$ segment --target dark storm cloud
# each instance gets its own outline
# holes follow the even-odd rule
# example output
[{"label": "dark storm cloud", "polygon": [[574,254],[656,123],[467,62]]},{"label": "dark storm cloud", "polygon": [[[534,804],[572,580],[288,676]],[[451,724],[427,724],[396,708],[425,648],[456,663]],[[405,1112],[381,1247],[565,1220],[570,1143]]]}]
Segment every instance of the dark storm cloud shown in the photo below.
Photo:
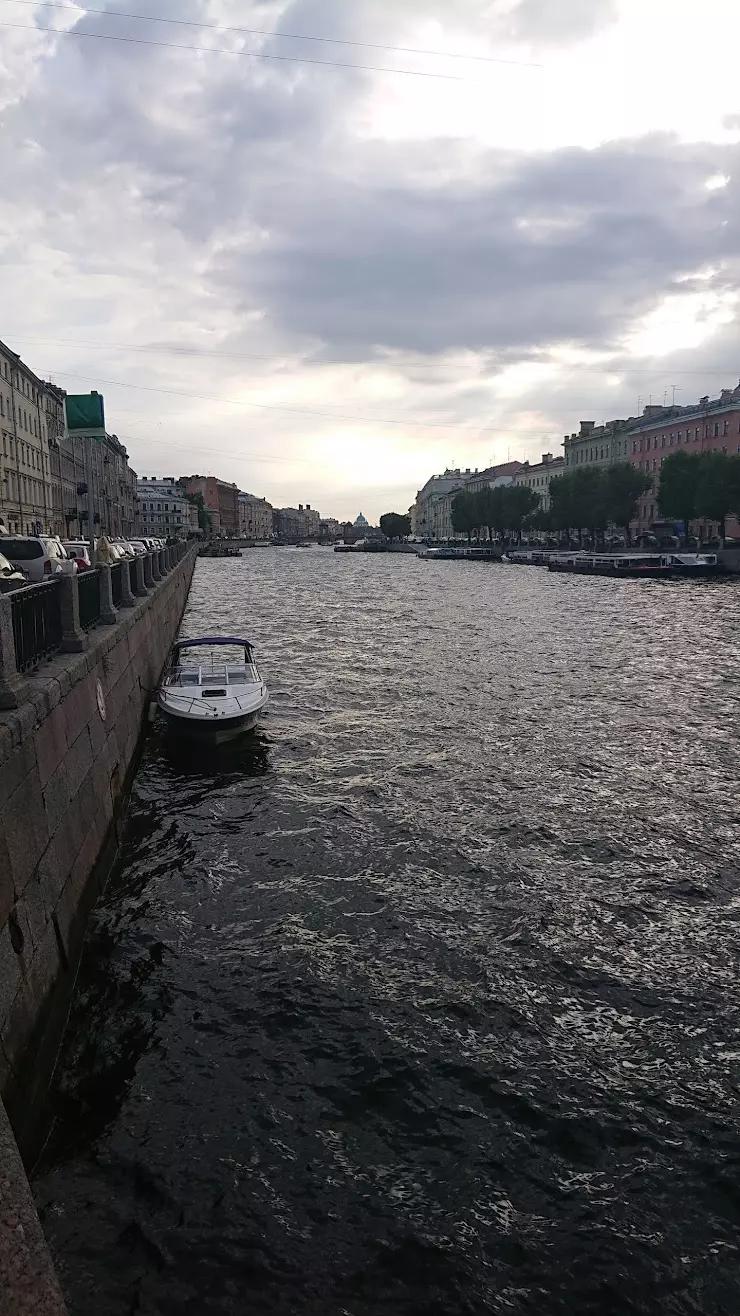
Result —
[{"label": "dark storm cloud", "polygon": [[[629,322],[674,288],[677,277],[711,261],[723,266],[737,256],[737,187],[708,192],[703,183],[711,169],[731,170],[738,148],[696,148],[662,137],[607,146],[595,151],[565,150],[537,157],[489,155],[479,183],[417,188],[398,179],[390,186],[378,159],[377,185],[360,187],[332,172],[297,170],[266,214],[257,193],[252,215],[271,230],[257,257],[232,255],[220,270],[222,282],[256,300],[287,330],[319,339],[351,355],[381,347],[433,353],[453,348],[520,348],[571,340],[597,347],[611,346]],[[722,286],[732,283],[738,273],[724,268],[717,278]]]},{"label": "dark storm cloud", "polygon": [[[266,334],[307,341],[318,358],[373,357],[389,350],[425,354],[464,348],[490,353],[490,362],[534,359],[562,341],[612,348],[631,322],[676,288],[676,278],[711,262],[719,271],[704,289],[738,286],[738,183],[709,192],[703,182],[713,171],[738,175],[738,147],[684,145],[667,136],[540,154],[492,152],[477,157],[475,171],[458,167],[469,147],[450,141],[387,145],[354,136],[353,112],[369,86],[370,75],[90,41],[61,38],[41,77],[1,119],[0,155],[6,194],[63,216],[97,207],[109,216],[99,235],[105,257],[122,187],[153,234],[175,233],[203,271],[203,284],[234,321],[260,317]],[[240,11],[239,24],[373,40],[402,41],[416,7],[373,0],[338,6],[335,0],[297,0],[282,9],[253,5]],[[491,5],[464,0],[455,9],[456,25],[492,35],[516,29],[521,39],[574,40],[611,18],[612,4],[531,0]],[[207,0],[162,0],[160,14],[209,21]],[[90,16],[79,22],[86,30],[140,31],[131,21]],[[68,252],[91,240],[90,229],[64,229]],[[447,17],[450,0],[428,0],[425,17]],[[118,269],[125,268],[128,234],[121,230],[115,255]],[[264,42],[266,51],[283,48],[278,39]]]}]

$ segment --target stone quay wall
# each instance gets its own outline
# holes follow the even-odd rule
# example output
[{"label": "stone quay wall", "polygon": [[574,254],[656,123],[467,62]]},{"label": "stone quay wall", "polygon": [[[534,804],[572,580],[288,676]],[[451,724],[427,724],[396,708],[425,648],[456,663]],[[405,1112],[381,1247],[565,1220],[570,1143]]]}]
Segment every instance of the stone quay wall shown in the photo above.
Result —
[{"label": "stone quay wall", "polygon": [[[44,1049],[58,1045],[64,1015],[54,1023],[55,1004],[72,987],[88,914],[101,890],[116,853],[121,809],[147,712],[182,617],[196,560],[196,548],[180,544],[125,564],[124,584],[111,589],[111,568],[101,568],[98,625],[86,633],[81,629],[78,578],[60,580],[61,649],[26,675],[18,673],[11,594],[0,596],[0,1088],[16,1138],[24,1146],[27,1112],[49,1072],[39,1058]],[[62,1310],[27,1182],[0,1104],[0,1288],[0,1316],[7,1312]],[[47,1296],[27,1288],[29,1269],[36,1267]]]}]

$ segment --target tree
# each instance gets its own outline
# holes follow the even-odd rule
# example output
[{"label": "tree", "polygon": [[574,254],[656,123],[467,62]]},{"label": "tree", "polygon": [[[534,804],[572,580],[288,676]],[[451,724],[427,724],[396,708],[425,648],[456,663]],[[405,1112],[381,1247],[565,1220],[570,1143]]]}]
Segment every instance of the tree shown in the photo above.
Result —
[{"label": "tree", "polygon": [[555,477],[550,481],[549,491],[550,497],[550,515],[554,529],[567,534],[576,527],[574,512],[574,501],[573,472],[566,472],[562,475]]},{"label": "tree", "polygon": [[567,532],[576,532],[580,540],[584,529],[590,530],[594,537],[605,530],[609,520],[606,503],[606,485],[605,472],[597,467],[585,467],[564,473],[550,481],[550,492],[552,521],[555,528]]},{"label": "tree", "polygon": [[210,510],[206,507],[203,494],[199,492],[197,493],[185,493],[185,499],[191,504],[197,506],[198,510],[198,524],[200,529],[208,533],[211,529],[212,525],[212,515]]},{"label": "tree", "polygon": [[523,525],[526,518],[536,511],[540,503],[539,495],[532,489],[526,486],[518,486],[513,485],[502,488],[503,515],[506,529],[520,538]]},{"label": "tree", "polygon": [[380,528],[385,537],[392,542],[397,539],[405,539],[411,534],[411,519],[409,515],[393,513],[386,513],[380,517]]},{"label": "tree", "polygon": [[494,541],[498,530],[502,529],[500,489],[486,487],[475,495],[476,503],[476,524],[487,529],[490,542]]},{"label": "tree", "polygon": [[462,489],[454,496],[451,506],[451,519],[453,528],[456,533],[466,533],[470,544],[473,529],[478,527],[478,510],[476,496]]},{"label": "tree", "polygon": [[699,454],[689,454],[683,450],[670,455],[664,460],[661,470],[658,497],[658,504],[663,515],[684,521],[684,537],[688,538],[691,520],[697,515],[697,495],[699,486],[700,468],[703,457]]},{"label": "tree", "polygon": [[700,455],[698,471],[698,484],[696,492],[696,513],[720,524],[721,537],[724,541],[726,517],[732,512],[736,512],[740,506],[740,457],[728,455],[722,452],[710,452]]},{"label": "tree", "polygon": [[630,541],[630,523],[637,518],[639,496],[652,488],[650,476],[627,463],[616,463],[606,470],[604,478],[604,498],[607,520],[625,531],[627,545]]}]

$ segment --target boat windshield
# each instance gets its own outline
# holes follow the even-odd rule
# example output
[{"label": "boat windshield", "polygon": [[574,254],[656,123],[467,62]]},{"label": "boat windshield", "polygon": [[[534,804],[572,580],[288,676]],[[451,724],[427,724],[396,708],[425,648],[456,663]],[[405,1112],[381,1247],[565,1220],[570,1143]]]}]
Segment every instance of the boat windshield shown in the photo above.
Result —
[{"label": "boat windshield", "polygon": [[181,651],[167,679],[166,684],[183,687],[210,686],[221,687],[259,682],[261,678],[253,661],[245,661],[245,653],[236,646],[225,653],[223,645],[212,649],[205,647]]}]

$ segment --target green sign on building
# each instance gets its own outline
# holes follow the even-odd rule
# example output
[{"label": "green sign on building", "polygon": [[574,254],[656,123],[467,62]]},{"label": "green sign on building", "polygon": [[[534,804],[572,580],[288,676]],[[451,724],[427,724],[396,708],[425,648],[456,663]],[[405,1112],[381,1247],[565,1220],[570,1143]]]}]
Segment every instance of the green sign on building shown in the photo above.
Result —
[{"label": "green sign on building", "polygon": [[68,395],[65,400],[67,427],[70,435],[83,431],[87,432],[96,431],[100,433],[94,437],[104,437],[105,433],[104,401],[103,396],[94,390],[90,394],[77,395]]}]

